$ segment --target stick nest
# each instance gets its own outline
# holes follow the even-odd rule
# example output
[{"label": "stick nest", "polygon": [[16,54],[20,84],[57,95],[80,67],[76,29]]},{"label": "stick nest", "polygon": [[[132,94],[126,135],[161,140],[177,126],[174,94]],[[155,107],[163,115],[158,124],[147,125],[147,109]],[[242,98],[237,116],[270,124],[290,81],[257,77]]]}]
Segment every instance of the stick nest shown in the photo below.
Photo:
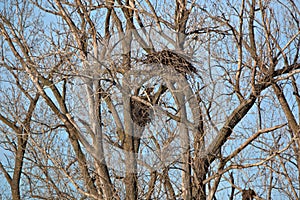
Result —
[{"label": "stick nest", "polygon": [[[131,98],[131,117],[133,121],[134,122],[141,127],[147,126],[146,125],[150,122],[151,122],[151,107],[147,105],[142,102]],[[148,98],[143,96],[139,98],[141,98],[146,101],[148,101]]]},{"label": "stick nest", "polygon": [[197,75],[197,69],[188,61],[182,56],[178,54],[168,50],[161,50],[163,51],[155,52],[151,53],[145,56],[145,58],[141,60],[142,63],[147,64],[160,64],[174,67],[175,70],[180,73],[185,75],[187,74],[196,73]]}]

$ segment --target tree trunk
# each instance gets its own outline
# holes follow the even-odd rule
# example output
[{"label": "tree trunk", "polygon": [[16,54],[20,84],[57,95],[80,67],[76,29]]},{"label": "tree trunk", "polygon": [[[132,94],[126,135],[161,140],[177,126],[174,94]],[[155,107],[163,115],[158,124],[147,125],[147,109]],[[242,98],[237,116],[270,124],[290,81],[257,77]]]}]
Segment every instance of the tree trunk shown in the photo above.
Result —
[{"label": "tree trunk", "polygon": [[137,179],[138,181],[137,172],[137,151],[136,153],[134,149],[135,149],[134,144],[136,143],[135,140],[140,140],[133,137],[134,136],[126,135],[124,146],[125,154],[125,164],[126,168],[125,179],[126,196],[125,199],[128,200],[133,200],[138,199],[138,186]]},{"label": "tree trunk", "polygon": [[78,164],[84,181],[88,191],[95,196],[98,196],[97,188],[95,186],[94,182],[90,176],[89,172],[88,171],[86,158],[84,154],[81,149],[80,145],[78,141],[78,138],[75,131],[71,131],[75,128],[72,127],[70,128],[68,128],[70,143],[71,141],[72,146],[78,160]]},{"label": "tree trunk", "polygon": [[[20,183],[23,165],[25,152],[28,140],[28,132],[25,130],[29,130],[30,126],[28,124],[24,129],[20,128],[18,132],[18,148],[16,153],[14,170],[13,177],[11,180],[10,185],[11,186],[12,198],[14,200],[19,200],[21,199],[20,194]],[[28,115],[31,116],[31,114]]]},{"label": "tree trunk", "polygon": [[201,159],[196,159],[195,165],[196,164],[198,165],[194,168],[196,179],[198,180],[194,181],[198,184],[197,185],[193,187],[195,187],[194,193],[193,195],[194,199],[199,200],[206,200],[206,195],[205,184],[203,183],[206,178],[206,176],[208,172],[209,165],[207,159],[203,158],[199,158]]}]

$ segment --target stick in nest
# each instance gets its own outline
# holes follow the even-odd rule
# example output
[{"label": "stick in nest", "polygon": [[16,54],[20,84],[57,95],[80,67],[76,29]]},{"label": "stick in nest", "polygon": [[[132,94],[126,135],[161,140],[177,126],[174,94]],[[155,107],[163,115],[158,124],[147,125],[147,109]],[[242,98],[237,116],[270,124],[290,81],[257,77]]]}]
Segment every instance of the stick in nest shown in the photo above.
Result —
[{"label": "stick in nest", "polygon": [[147,64],[161,64],[174,67],[175,70],[180,73],[186,76],[187,74],[191,74],[193,73],[197,74],[197,69],[188,61],[182,56],[178,55],[178,54],[168,50],[161,50],[163,51],[155,52],[151,53],[145,56],[145,58],[141,60],[142,63]]}]

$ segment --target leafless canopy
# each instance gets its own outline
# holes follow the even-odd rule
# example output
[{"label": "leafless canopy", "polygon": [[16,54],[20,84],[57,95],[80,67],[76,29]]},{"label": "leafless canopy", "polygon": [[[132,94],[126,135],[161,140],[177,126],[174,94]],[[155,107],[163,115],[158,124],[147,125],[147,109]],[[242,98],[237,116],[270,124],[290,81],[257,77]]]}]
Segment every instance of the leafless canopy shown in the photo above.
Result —
[{"label": "leafless canopy", "polygon": [[153,0],[0,0],[0,198],[17,200],[24,199],[93,199],[107,200],[166,199],[174,200],[257,199],[300,199],[300,2],[291,0],[225,0],[221,1]]}]

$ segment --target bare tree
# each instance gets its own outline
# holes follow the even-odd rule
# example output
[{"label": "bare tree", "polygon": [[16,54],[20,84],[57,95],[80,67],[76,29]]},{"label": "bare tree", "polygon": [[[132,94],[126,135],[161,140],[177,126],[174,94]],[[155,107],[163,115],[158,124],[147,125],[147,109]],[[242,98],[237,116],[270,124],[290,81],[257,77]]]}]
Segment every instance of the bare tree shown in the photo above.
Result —
[{"label": "bare tree", "polygon": [[177,0],[173,2],[128,0],[104,1],[45,1],[30,0],[21,2],[17,1],[2,2],[0,15],[1,45],[1,112],[0,119],[3,155],[0,161],[0,169],[10,188],[12,199],[32,198],[89,199],[214,199],[221,197],[252,199],[272,199],[278,196],[293,199],[299,198],[300,173],[299,162],[299,109],[300,102],[299,89],[299,5],[293,1],[273,1],[249,0],[214,2]]}]

